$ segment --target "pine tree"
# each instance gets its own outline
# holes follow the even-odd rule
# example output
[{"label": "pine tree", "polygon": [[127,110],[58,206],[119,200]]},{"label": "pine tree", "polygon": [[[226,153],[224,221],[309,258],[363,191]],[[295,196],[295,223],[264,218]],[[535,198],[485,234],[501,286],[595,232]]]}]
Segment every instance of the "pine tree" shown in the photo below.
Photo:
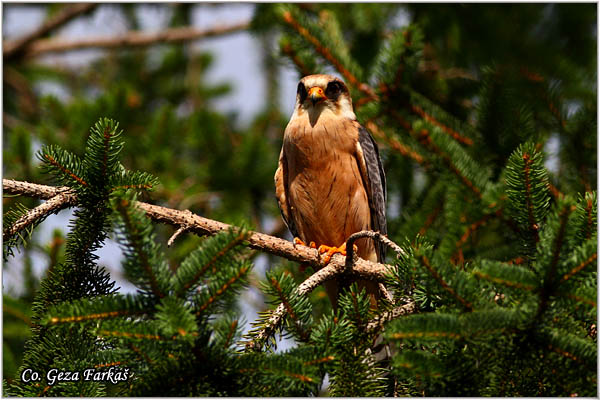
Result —
[{"label": "pine tree", "polygon": [[[311,250],[264,234],[264,214],[278,215],[271,184],[285,120],[276,103],[277,82],[270,82],[268,107],[246,128],[238,128],[230,119],[212,109],[209,100],[228,89],[204,83],[203,72],[210,67],[211,55],[191,53],[185,44],[169,45],[161,50],[158,65],[146,49],[111,52],[87,73],[74,74],[22,61],[39,38],[9,54],[5,49],[5,132],[5,191],[47,201],[6,198],[3,228],[4,260],[23,259],[24,295],[4,295],[4,394],[20,396],[304,396],[327,394],[338,396],[594,396],[597,392],[597,247],[595,35],[597,10],[591,5],[478,5],[314,4],[303,5],[257,4],[249,29],[263,41],[265,68],[272,74],[279,62],[290,63],[300,75],[333,70],[349,85],[358,119],[380,144],[389,186],[389,238],[367,232],[391,247],[387,265],[374,265],[336,255],[325,268]],[[392,296],[371,309],[368,296],[353,284],[341,293],[337,310],[332,310],[320,285],[325,279],[342,279],[350,273],[383,282]],[[122,248],[125,279],[138,291],[123,295],[96,253],[112,237]],[[40,246],[37,227],[50,214],[75,207],[67,235],[56,231],[50,245]],[[50,96],[39,99],[18,85],[50,78],[64,81],[74,99],[69,103]],[[240,299],[249,289],[264,296],[265,305],[256,320],[247,321],[240,311]],[[33,273],[31,255],[37,249],[48,255],[48,267],[39,283]],[[190,24],[190,5],[174,6],[170,27]],[[81,371],[76,381],[54,381],[45,372]],[[134,30],[137,26],[134,5],[119,6]],[[33,139],[45,144],[37,153],[41,169],[32,163]],[[270,253],[265,274],[259,272],[257,254]],[[289,338],[289,349],[277,349],[277,335]],[[95,99],[84,95],[93,86],[102,90]],[[397,27],[398,15],[409,16],[409,25]],[[375,353],[386,346],[390,353],[381,361]],[[186,104],[194,104],[194,111],[181,113]]]}]

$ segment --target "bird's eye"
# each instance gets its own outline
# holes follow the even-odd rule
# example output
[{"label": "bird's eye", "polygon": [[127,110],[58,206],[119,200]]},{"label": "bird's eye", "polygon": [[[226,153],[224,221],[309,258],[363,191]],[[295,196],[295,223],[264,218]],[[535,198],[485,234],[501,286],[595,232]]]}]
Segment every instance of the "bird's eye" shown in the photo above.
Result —
[{"label": "bird's eye", "polygon": [[302,82],[301,82],[298,84],[297,93],[299,96],[299,100],[301,105],[306,99],[308,94],[306,88]]},{"label": "bird's eye", "polygon": [[343,86],[340,82],[336,81],[332,81],[330,82],[329,82],[325,91],[325,95],[330,99],[334,100],[344,91],[344,87]]}]

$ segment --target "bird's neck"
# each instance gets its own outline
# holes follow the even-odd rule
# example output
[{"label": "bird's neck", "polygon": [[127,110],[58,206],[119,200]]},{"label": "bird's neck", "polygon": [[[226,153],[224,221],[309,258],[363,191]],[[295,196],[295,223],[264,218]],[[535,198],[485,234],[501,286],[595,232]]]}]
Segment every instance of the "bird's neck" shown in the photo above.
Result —
[{"label": "bird's neck", "polygon": [[320,103],[316,104],[307,108],[300,106],[296,108],[290,122],[296,119],[300,120],[304,119],[310,126],[314,128],[319,124],[329,119],[349,120],[353,121],[357,119],[352,109],[352,105],[341,102],[340,103],[331,105],[332,104]]}]

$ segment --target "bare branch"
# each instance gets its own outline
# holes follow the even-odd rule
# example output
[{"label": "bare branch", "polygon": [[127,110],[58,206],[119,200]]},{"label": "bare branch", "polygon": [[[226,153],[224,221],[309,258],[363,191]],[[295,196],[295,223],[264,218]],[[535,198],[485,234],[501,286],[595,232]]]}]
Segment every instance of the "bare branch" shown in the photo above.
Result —
[{"label": "bare branch", "polygon": [[414,301],[410,299],[405,299],[408,303],[396,307],[389,311],[382,314],[368,323],[366,328],[367,332],[371,332],[377,329],[381,329],[383,327],[384,323],[397,318],[401,316],[406,315],[412,314],[416,312],[416,305]]},{"label": "bare branch", "polygon": [[65,7],[57,14],[50,18],[34,31],[20,38],[3,42],[3,51],[4,61],[6,61],[17,56],[23,51],[34,41],[42,37],[51,31],[65,24],[74,18],[97,7],[98,3],[84,3],[80,4],[75,4]]},{"label": "bare branch", "polygon": [[385,300],[392,304],[394,304],[394,300],[392,295],[387,289],[383,283],[379,282],[378,287],[379,285],[379,289],[382,294],[383,298],[385,298]]},{"label": "bare branch", "polygon": [[354,242],[359,239],[367,237],[376,240],[383,242],[386,245],[390,247],[399,255],[403,255],[405,254],[404,250],[395,243],[379,232],[369,231],[361,231],[353,234],[347,239],[346,244],[346,250],[347,254],[346,261],[346,267],[350,267],[352,263],[354,256]]},{"label": "bare branch", "polygon": [[76,204],[76,197],[70,193],[61,193],[51,198],[44,203],[30,210],[20,218],[10,227],[3,232],[4,239],[14,235],[39,220],[44,218],[50,214]]},{"label": "bare branch", "polygon": [[61,52],[86,48],[104,48],[141,47],[161,43],[177,43],[215,36],[225,35],[238,32],[249,28],[249,22],[243,22],[238,24],[219,26],[208,29],[199,29],[187,26],[183,27],[171,28],[157,32],[132,31],[116,36],[90,37],[91,38],[73,39],[55,38],[39,40],[31,44],[27,49],[27,57],[33,57],[44,53],[57,52]]},{"label": "bare branch", "polygon": [[174,242],[180,234],[182,234],[186,229],[187,231],[187,227],[183,226],[181,226],[181,227],[177,229],[173,235],[169,238],[167,243],[167,247],[171,247]]},{"label": "bare branch", "polygon": [[[171,247],[175,240],[183,233],[189,229],[189,227],[187,226],[180,226],[168,240],[167,245],[167,247]],[[192,214],[191,211],[187,210],[184,211]]]},{"label": "bare branch", "polygon": [[22,195],[42,199],[49,199],[63,193],[71,193],[75,197],[75,193],[68,187],[56,187],[32,183],[24,181],[20,181],[5,179],[3,179],[3,193],[11,195]]},{"label": "bare branch", "polygon": [[[318,269],[327,266],[335,269],[339,268],[344,269],[346,258],[340,254],[334,254],[328,264],[325,264],[317,250],[306,246],[296,245],[284,239],[271,236],[258,232],[250,232],[247,241],[248,246],[254,249],[312,266]],[[152,220],[178,227],[187,227],[190,231],[200,235],[214,235],[221,232],[230,230],[233,226],[224,223],[199,216],[188,211],[182,211],[136,201],[136,206],[143,210]],[[55,187],[7,179],[3,179],[4,194],[24,195],[44,199],[49,199],[61,193],[67,193],[76,197],[75,193],[67,187]],[[372,262],[358,258],[349,272],[353,276],[374,281],[380,281],[391,268],[391,266]],[[76,204],[76,200],[72,199],[72,204]]]},{"label": "bare branch", "polygon": [[[316,249],[300,245],[295,245],[289,241],[257,232],[250,232],[247,242],[249,247],[268,253],[283,257],[290,260],[310,265],[317,269],[325,266],[321,256]],[[212,235],[229,230],[232,226],[221,222],[205,218],[194,214],[145,203],[137,202],[137,206],[146,212],[149,217],[156,221],[177,226],[188,226],[190,231],[203,235]],[[362,259],[358,259],[352,269],[351,274],[364,279],[376,281],[381,280],[391,266],[371,262]],[[334,254],[327,265],[341,268],[345,267],[345,257],[340,254]]]}]

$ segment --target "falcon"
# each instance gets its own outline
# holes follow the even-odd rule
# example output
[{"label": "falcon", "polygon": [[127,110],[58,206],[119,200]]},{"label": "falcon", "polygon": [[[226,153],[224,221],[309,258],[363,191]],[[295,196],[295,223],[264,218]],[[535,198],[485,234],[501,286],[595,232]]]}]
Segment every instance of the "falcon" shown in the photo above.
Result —
[{"label": "falcon", "polygon": [[[357,122],[348,88],[342,80],[334,76],[320,74],[303,77],[298,84],[294,111],[284,133],[283,144],[275,177],[276,195],[282,216],[298,245],[308,243],[323,255],[326,264],[335,252],[345,254],[346,239],[353,233],[364,230],[380,231],[384,236],[387,232],[385,207],[386,195],[386,181],[377,145],[368,131]],[[358,257],[375,262],[384,262],[385,252],[384,245],[369,238],[363,238],[356,241]],[[358,280],[359,288],[364,288],[370,296],[371,303],[374,307],[381,294],[377,282]],[[323,284],[334,307],[336,307],[340,283],[332,279]]]}]

